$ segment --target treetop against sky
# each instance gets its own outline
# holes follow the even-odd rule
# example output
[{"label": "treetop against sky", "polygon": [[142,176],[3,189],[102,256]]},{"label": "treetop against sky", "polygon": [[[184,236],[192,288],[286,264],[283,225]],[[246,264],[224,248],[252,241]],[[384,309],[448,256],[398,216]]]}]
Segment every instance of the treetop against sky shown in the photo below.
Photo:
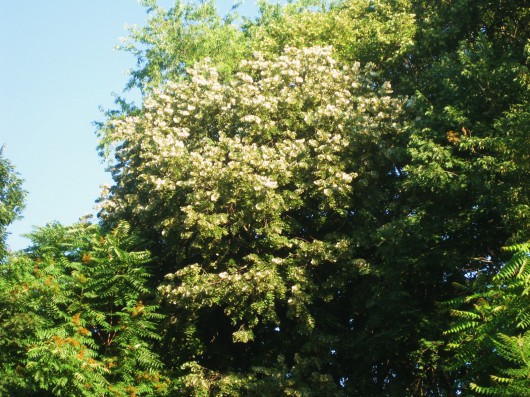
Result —
[{"label": "treetop against sky", "polygon": [[[16,166],[16,170],[24,180],[24,187],[28,192],[23,218],[10,226],[8,242],[12,249],[23,249],[29,242],[19,235],[31,232],[33,226],[40,226],[52,221],[59,221],[68,224],[74,222],[84,214],[94,213],[95,201],[100,193],[100,185],[111,181],[96,151],[97,142],[94,123],[105,118],[99,108],[109,109],[114,107],[112,92],[121,93],[129,78],[126,71],[135,67],[135,59],[130,55],[113,49],[128,33],[124,25],[144,25],[146,17],[145,9],[137,0],[89,1],[71,1],[60,0],[44,5],[29,1],[5,2],[0,13],[0,45],[5,51],[5,59],[0,66],[0,101],[3,123],[0,135],[0,146],[5,144],[4,155]],[[242,3],[239,13],[251,16],[256,15],[256,5],[249,0]],[[232,1],[218,1],[219,13],[224,14],[233,6]],[[138,103],[139,95],[133,90],[125,95]],[[174,1],[166,0],[158,3],[168,9]]]}]

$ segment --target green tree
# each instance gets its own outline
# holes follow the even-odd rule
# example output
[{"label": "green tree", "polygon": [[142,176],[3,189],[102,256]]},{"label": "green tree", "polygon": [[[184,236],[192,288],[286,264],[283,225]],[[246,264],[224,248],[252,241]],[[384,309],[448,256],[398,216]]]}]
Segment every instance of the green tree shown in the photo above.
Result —
[{"label": "green tree", "polygon": [[[102,147],[117,156],[112,168],[115,181],[104,204],[102,218],[107,226],[127,218],[141,233],[156,257],[158,281],[168,272],[174,277],[160,288],[173,304],[164,332],[165,362],[178,376],[184,394],[391,395],[452,396],[467,385],[469,368],[444,349],[447,315],[437,304],[459,295],[452,283],[469,284],[478,273],[487,282],[496,275],[504,258],[503,245],[528,239],[529,201],[528,169],[529,9],[527,1],[506,0],[496,4],[487,1],[449,0],[440,2],[383,0],[379,1],[292,1],[285,7],[262,3],[260,16],[238,28],[221,24],[207,6],[188,27],[186,14],[157,10],[159,23],[152,23],[134,40],[147,45],[133,84],[146,87],[143,108],[118,111],[101,131]],[[309,48],[330,46],[334,48],[331,58],[345,71],[316,56],[321,64],[297,57]],[[229,37],[206,63],[217,25],[227,30],[218,37]],[[333,148],[335,135],[349,141],[339,152]],[[333,85],[348,75],[356,86]],[[350,67],[359,61],[359,69],[352,76]],[[350,92],[349,102],[341,102],[344,92]]]},{"label": "green tree", "polygon": [[376,65],[381,71],[391,71],[404,61],[408,52],[413,48],[416,25],[411,2],[406,0],[370,2],[362,1],[337,1],[308,0],[304,1],[292,1],[283,6],[262,1],[259,17],[253,22],[249,21],[243,26],[248,40],[248,45],[252,50],[276,55],[282,52],[285,46],[301,48],[319,45],[333,45],[337,55],[344,63],[359,62],[363,65],[368,63]]},{"label": "green tree", "polygon": [[[404,175],[401,198],[402,214],[382,229],[385,243],[380,250],[388,266],[405,271],[391,282],[406,283],[414,301],[422,303],[424,316],[418,327],[419,337],[427,339],[429,347],[444,346],[444,338],[440,333],[448,320],[435,303],[450,300],[461,293],[452,283],[467,285],[477,274],[488,283],[498,272],[506,257],[501,247],[529,239],[529,186],[525,176],[528,172],[529,94],[528,44],[530,20],[528,1],[505,1],[495,4],[484,1],[417,2],[413,3],[413,11],[417,16],[415,45],[408,57],[408,61],[392,81],[397,92],[412,95],[408,149],[409,160],[402,170]],[[460,369],[441,364],[448,353],[441,349],[420,347],[417,354],[432,363],[423,367],[421,389],[430,390],[435,395],[456,393],[455,388],[466,383],[464,374],[471,370],[464,361],[459,361]]]},{"label": "green tree", "polygon": [[2,262],[7,253],[5,244],[6,236],[6,227],[10,224],[19,216],[23,208],[23,204],[25,193],[22,189],[22,180],[18,178],[18,177],[9,161],[3,156],[3,146],[0,150],[0,262]]},{"label": "green tree", "polygon": [[[290,167],[306,186],[303,196],[299,192],[287,201],[284,195],[295,187],[281,185],[267,201],[256,208],[252,203],[258,198],[250,188],[232,191],[242,194],[247,221],[235,221],[228,210],[211,198],[217,185],[229,182],[232,178],[209,182],[210,196],[202,192],[194,201],[195,187],[172,184],[198,165],[171,145],[172,140],[190,142],[187,133],[195,140],[200,137],[221,138],[220,132],[243,137],[260,131],[272,147],[292,136],[314,136],[326,123],[321,121],[300,120],[304,115],[319,111],[325,103],[318,98],[322,89],[318,81],[312,86],[285,79],[279,66],[275,72],[284,86],[272,87],[277,91],[288,88],[312,90],[313,99],[304,100],[302,106],[277,106],[267,110],[248,105],[249,98],[243,98],[231,111],[225,91],[238,98],[240,94],[228,90],[229,84],[242,84],[237,72],[249,73],[258,83],[258,91],[252,94],[261,94],[260,78],[243,67],[230,67],[227,75],[224,58],[215,58],[209,64],[216,67],[221,103],[205,106],[204,90],[189,73],[176,72],[168,83],[190,80],[196,88],[171,100],[160,134],[172,149],[166,152],[161,142],[150,143],[153,125],[142,124],[151,114],[152,100],[146,98],[144,109],[121,113],[101,131],[103,147],[107,150],[116,144],[116,162],[113,169],[116,184],[109,189],[112,199],[105,204],[104,223],[112,224],[121,218],[128,219],[147,239],[147,246],[156,254],[160,278],[169,271],[175,271],[209,255],[218,253],[227,244],[240,246],[234,266],[249,266],[237,262],[252,253],[266,262],[272,260],[253,237],[269,230],[250,226],[260,220],[272,226],[270,215],[257,215],[269,207],[279,213],[272,218],[289,239],[349,241],[348,256],[356,264],[346,265],[335,275],[338,281],[329,281],[325,301],[313,312],[321,316],[318,332],[309,332],[310,337],[291,332],[281,345],[276,340],[283,337],[270,325],[260,338],[245,345],[278,347],[275,351],[288,352],[285,359],[264,347],[261,356],[232,344],[230,335],[237,331],[220,309],[206,311],[188,324],[177,319],[197,316],[196,310],[172,311],[177,325],[166,327],[167,340],[181,345],[166,361],[171,368],[181,368],[184,360],[194,383],[206,377],[224,379],[228,368],[236,379],[261,367],[263,381],[246,383],[275,395],[280,389],[288,393],[330,393],[377,394],[395,388],[396,395],[403,395],[413,382],[415,362],[410,357],[417,347],[417,324],[432,313],[432,305],[425,309],[415,301],[406,280],[408,272],[398,270],[390,263],[380,263],[385,251],[377,252],[386,235],[380,229],[402,211],[400,187],[407,134],[401,127],[398,112],[393,116],[394,106],[356,107],[356,99],[337,107],[344,115],[361,113],[351,128],[367,131],[367,135],[354,135],[350,155],[327,159],[335,169],[352,169],[361,176],[352,181],[351,190],[336,204],[341,206],[339,217],[320,203],[324,190],[334,199],[333,186],[338,185],[324,171],[318,184],[311,183],[297,165]],[[357,86],[376,92],[388,89],[382,74],[391,77],[398,66],[405,62],[415,30],[414,17],[407,2],[367,4],[363,2],[332,2],[298,1],[283,7],[261,4],[261,15],[255,22],[246,22],[240,41],[231,44],[259,51],[264,61],[275,63],[284,53],[284,46],[304,47],[333,44],[334,57],[346,65],[359,60],[365,70]],[[317,375],[329,360],[329,377],[322,377],[322,383],[331,389],[307,386],[306,379],[318,384]],[[224,335],[224,341],[207,334],[196,336],[212,326],[215,318],[222,325],[218,333]],[[186,54],[174,52],[167,60],[184,67],[192,63]],[[274,181],[283,169],[262,169],[254,172]],[[306,271],[307,277],[317,284],[328,277],[327,272]],[[278,197],[289,204],[295,197],[295,217],[276,203]],[[166,38],[165,25],[160,24],[146,35]],[[323,299],[318,287],[307,293],[307,302]],[[208,339],[218,340],[209,353],[198,355]],[[388,133],[386,124],[377,121],[381,116],[395,123],[395,132]],[[243,356],[253,359],[241,369],[231,367]],[[182,35],[178,44],[164,43],[165,48],[184,46],[188,36]],[[279,281],[291,288],[291,275],[280,274]],[[243,225],[247,241],[233,237]],[[132,122],[136,117],[142,126],[133,134]],[[319,66],[318,73],[327,82],[327,69]],[[315,155],[306,147],[307,163],[311,164]],[[188,205],[201,200],[209,205],[203,208]],[[222,144],[219,156],[227,156],[230,149]],[[387,91],[388,102],[393,104],[398,96]],[[241,296],[251,312],[257,306]],[[279,127],[257,124],[272,119]],[[167,127],[191,129],[168,133]],[[291,368],[313,367],[293,374]],[[277,95],[273,90],[262,94],[267,98]],[[210,164],[223,168],[221,158]],[[258,119],[246,119],[256,109]],[[237,335],[253,335],[247,328]],[[340,229],[334,237],[327,237],[336,228]],[[181,121],[178,112],[189,112]],[[193,144],[209,147],[208,141]],[[286,382],[278,382],[285,376],[292,377]],[[193,109],[182,108],[190,101]],[[122,134],[128,127],[133,135]],[[161,156],[166,159],[162,165],[157,158]],[[348,128],[340,134],[353,133]],[[172,93],[162,87],[166,96]],[[242,168],[243,174],[253,171]],[[309,262],[313,253],[306,253]]]},{"label": "green tree", "polygon": [[253,59],[242,62],[238,72],[229,83],[220,83],[216,68],[203,64],[188,70],[189,81],[170,83],[144,101],[144,113],[108,123],[106,140],[118,143],[113,174],[116,181],[103,205],[102,217],[125,217],[140,229],[153,228],[168,247],[166,252],[172,259],[162,270],[170,274],[160,290],[172,304],[176,327],[167,337],[175,339],[168,359],[178,368],[184,395],[212,392],[222,395],[245,393],[321,395],[339,395],[349,375],[352,345],[342,345],[355,320],[355,285],[377,274],[355,249],[364,242],[363,232],[375,215],[363,207],[378,178],[391,180],[393,148],[401,133],[401,100],[390,98],[391,86],[375,82],[375,70],[338,64],[330,46],[304,49],[286,48],[285,53],[270,61],[257,53]]},{"label": "green tree", "polygon": [[156,1],[146,0],[142,1],[149,15],[146,25],[142,27],[131,27],[129,37],[118,46],[119,49],[134,54],[137,59],[138,65],[132,72],[127,88],[138,87],[144,91],[159,87],[163,83],[169,81],[176,81],[186,74],[186,68],[205,58],[209,58],[219,66],[219,73],[225,76],[230,74],[245,55],[246,49],[243,33],[233,22],[237,15],[233,11],[223,19],[218,15],[215,0],[206,0],[199,2],[188,2],[176,0],[174,5],[168,10],[161,8]]},{"label": "green tree", "polygon": [[97,226],[84,224],[67,227],[52,225],[36,230],[30,237],[33,243],[25,255],[15,255],[1,267],[0,288],[0,350],[2,374],[0,381],[0,391],[8,395],[101,396],[164,395],[169,383],[160,373],[161,363],[151,349],[152,341],[159,339],[155,324],[161,316],[155,312],[156,306],[148,304],[149,292],[146,286],[148,276],[143,265],[149,258],[149,253],[129,250],[135,242],[128,232],[128,225],[122,222],[114,231],[106,235],[101,234]]}]

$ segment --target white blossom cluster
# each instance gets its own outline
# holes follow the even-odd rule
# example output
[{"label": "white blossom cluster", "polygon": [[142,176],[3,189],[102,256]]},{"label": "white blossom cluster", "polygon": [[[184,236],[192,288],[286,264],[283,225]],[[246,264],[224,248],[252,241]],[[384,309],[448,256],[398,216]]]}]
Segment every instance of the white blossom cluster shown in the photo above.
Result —
[{"label": "white blossom cluster", "polygon": [[[251,60],[241,62],[240,70],[229,83],[220,83],[216,69],[206,62],[189,70],[189,81],[168,84],[145,100],[143,112],[136,116],[111,121],[107,126],[105,140],[117,143],[116,183],[103,203],[103,215],[129,210],[138,220],[154,221],[162,236],[177,236],[178,241],[192,240],[192,246],[203,254],[203,262],[180,269],[160,290],[171,301],[185,305],[206,305],[223,304],[228,315],[251,326],[257,323],[256,313],[270,319],[274,318],[274,301],[286,298],[286,302],[297,307],[294,315],[300,316],[304,309],[304,289],[308,287],[301,272],[287,269],[313,264],[317,255],[311,259],[300,253],[309,249],[301,244],[303,231],[293,220],[302,213],[313,223],[320,216],[347,216],[356,180],[362,177],[368,166],[363,154],[367,145],[376,145],[384,134],[396,134],[399,128],[400,101],[390,96],[391,90],[388,84],[378,85],[369,78],[371,70],[362,70],[358,64],[343,66],[334,59],[332,47],[299,48],[286,48],[283,54],[271,60],[257,52]],[[240,311],[246,306],[231,300],[237,288],[239,295],[255,301],[253,315]],[[315,240],[309,245],[324,252],[321,257],[339,255],[336,247]],[[258,262],[252,259],[253,251],[268,254]],[[235,269],[227,265],[229,259],[240,261]]]}]

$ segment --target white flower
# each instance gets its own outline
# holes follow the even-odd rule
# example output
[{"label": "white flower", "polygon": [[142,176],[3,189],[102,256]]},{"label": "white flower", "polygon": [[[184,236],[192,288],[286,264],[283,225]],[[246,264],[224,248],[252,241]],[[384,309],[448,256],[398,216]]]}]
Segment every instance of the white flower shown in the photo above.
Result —
[{"label": "white flower", "polygon": [[241,121],[250,123],[261,124],[261,118],[257,116],[251,115],[247,115],[243,117],[242,116]]}]

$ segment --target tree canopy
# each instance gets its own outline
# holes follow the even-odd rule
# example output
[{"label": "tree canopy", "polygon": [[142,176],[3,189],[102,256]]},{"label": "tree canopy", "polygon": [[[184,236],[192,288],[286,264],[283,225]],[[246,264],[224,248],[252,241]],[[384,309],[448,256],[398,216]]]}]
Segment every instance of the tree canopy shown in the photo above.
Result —
[{"label": "tree canopy", "polygon": [[[530,142],[530,8],[527,0],[429,2],[422,0],[298,0],[283,6],[262,1],[256,19],[239,18],[236,9],[221,19],[212,0],[193,3],[178,1],[167,11],[152,1],[144,1],[150,16],[145,26],[134,29],[122,48],[138,57],[127,88],[140,87],[143,102],[135,107],[122,98],[99,126],[100,150],[115,181],[102,192],[98,225],[50,226],[34,231],[30,249],[6,258],[0,278],[3,376],[0,390],[56,395],[289,396],[402,396],[527,395],[529,370],[528,267],[530,228],[530,185],[528,181]],[[0,178],[21,192],[8,164]],[[18,212],[18,198],[11,205],[5,224]]]},{"label": "tree canopy", "polygon": [[[377,215],[367,213],[362,195],[369,193],[378,178],[393,179],[386,174],[393,173],[393,146],[401,134],[402,100],[390,98],[391,90],[389,83],[377,84],[374,69],[342,65],[336,61],[331,47],[287,48],[284,53],[269,61],[259,52],[250,60],[242,62],[238,72],[229,83],[220,83],[216,69],[206,63],[188,70],[189,80],[167,86],[144,101],[144,113],[110,122],[105,139],[120,142],[115,154],[121,161],[115,164],[113,171],[116,182],[103,206],[103,219],[109,216],[130,218],[134,225],[145,230],[151,229],[169,246],[164,272],[171,272],[159,291],[182,312],[180,322],[188,317],[195,332],[188,331],[176,339],[177,345],[187,339],[197,340],[198,345],[184,356],[194,357],[202,351],[208,367],[223,376],[225,371],[252,372],[253,367],[267,362],[273,351],[286,356],[287,365],[293,365],[294,355],[307,356],[308,368],[301,373],[297,388],[307,382],[306,389],[319,394],[337,379],[347,375],[329,362],[330,374],[321,373],[313,386],[306,375],[319,372],[319,366],[309,362],[321,355],[346,354],[334,340],[336,330],[347,327],[351,319],[330,310],[326,319],[321,317],[329,306],[348,304],[352,280],[370,273],[369,266],[356,252],[355,246],[364,243],[365,218]],[[208,326],[207,336],[194,318],[199,311],[219,321]],[[290,346],[291,341],[299,338],[302,346]],[[216,333],[215,343],[207,343]],[[252,383],[245,380],[244,387],[251,387]]]}]

